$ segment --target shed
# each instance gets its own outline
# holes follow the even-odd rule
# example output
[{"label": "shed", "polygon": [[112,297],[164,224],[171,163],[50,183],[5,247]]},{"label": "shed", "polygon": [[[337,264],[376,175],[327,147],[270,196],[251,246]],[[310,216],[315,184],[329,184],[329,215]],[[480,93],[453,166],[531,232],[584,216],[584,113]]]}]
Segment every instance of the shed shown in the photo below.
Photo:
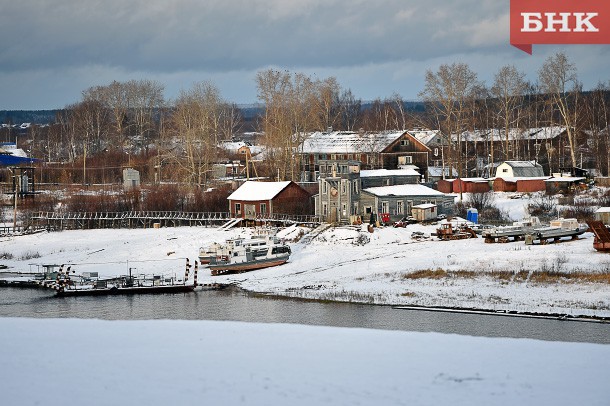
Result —
[{"label": "shed", "polygon": [[267,218],[277,214],[287,214],[298,215],[311,214],[310,194],[304,189],[297,184],[291,181],[275,182],[246,181],[227,198],[229,202],[229,210],[232,217],[239,217],[247,219]]},{"label": "shed", "polygon": [[429,203],[425,204],[416,205],[412,207],[412,216],[418,221],[426,221],[435,220],[437,217],[437,205]]},{"label": "shed", "polygon": [[497,192],[516,192],[527,193],[546,190],[545,180],[550,178],[548,177],[520,177],[510,178],[495,178],[493,182],[493,190]]},{"label": "shed", "polygon": [[489,179],[481,178],[458,178],[460,179],[439,180],[437,186],[438,190],[444,193],[484,193],[490,191]]},{"label": "shed", "polygon": [[606,225],[610,225],[610,207],[601,207],[595,212],[595,216],[596,220],[600,221]]},{"label": "shed", "polygon": [[553,177],[545,180],[546,191],[548,194],[567,193],[571,192],[577,185],[583,183],[586,179],[583,177]]}]

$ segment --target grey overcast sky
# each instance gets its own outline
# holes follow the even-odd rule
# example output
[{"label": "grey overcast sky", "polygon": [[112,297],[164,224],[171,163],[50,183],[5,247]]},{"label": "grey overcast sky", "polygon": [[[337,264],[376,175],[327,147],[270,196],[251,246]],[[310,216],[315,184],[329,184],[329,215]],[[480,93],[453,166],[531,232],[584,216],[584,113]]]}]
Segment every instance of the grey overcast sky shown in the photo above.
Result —
[{"label": "grey overcast sky", "polygon": [[301,72],[320,78],[335,76],[342,86],[364,100],[388,97],[396,92],[406,99],[415,99],[422,88],[426,69],[436,69],[441,63],[466,62],[489,84],[497,70],[505,64],[514,64],[533,81],[546,57],[558,51],[564,51],[577,66],[579,77],[587,90],[601,81],[610,82],[610,45],[534,46],[534,55],[530,56],[509,45],[509,0],[133,0],[0,0],[0,109],[56,109],[80,101],[82,91],[92,86],[109,84],[112,80],[151,79],[164,85],[166,99],[175,99],[181,89],[188,89],[196,82],[208,80],[217,85],[226,100],[238,103],[257,103],[256,72],[270,67]]}]

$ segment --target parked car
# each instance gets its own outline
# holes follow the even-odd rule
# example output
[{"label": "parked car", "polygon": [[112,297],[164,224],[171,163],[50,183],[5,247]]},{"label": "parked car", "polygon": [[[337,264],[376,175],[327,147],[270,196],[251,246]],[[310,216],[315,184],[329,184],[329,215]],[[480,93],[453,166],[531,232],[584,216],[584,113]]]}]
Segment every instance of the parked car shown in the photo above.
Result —
[{"label": "parked car", "polygon": [[438,215],[437,216],[437,220],[440,220],[438,221],[446,219],[448,217],[444,214],[440,214]]}]

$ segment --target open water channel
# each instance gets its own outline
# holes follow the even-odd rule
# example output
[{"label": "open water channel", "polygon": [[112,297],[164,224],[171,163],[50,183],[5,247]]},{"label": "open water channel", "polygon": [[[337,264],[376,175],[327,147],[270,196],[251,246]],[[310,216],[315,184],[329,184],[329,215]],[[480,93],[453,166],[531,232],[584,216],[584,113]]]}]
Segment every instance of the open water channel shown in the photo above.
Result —
[{"label": "open water channel", "polygon": [[218,291],[208,291],[180,294],[57,298],[50,292],[45,290],[14,288],[0,288],[0,317],[69,318],[93,318],[113,320],[157,319],[210,320],[224,320],[267,323],[290,323],[358,328],[365,328],[446,333],[475,336],[529,338],[543,340],[571,342],[586,342],[610,344],[610,323],[517,317],[477,314],[398,309],[387,306],[310,301],[256,295],[232,288]]}]

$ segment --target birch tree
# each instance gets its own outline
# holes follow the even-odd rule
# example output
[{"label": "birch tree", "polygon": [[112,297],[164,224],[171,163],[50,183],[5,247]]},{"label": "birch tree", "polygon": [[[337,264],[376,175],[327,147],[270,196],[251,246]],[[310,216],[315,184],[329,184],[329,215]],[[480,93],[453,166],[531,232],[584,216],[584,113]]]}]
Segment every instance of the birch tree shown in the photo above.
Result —
[{"label": "birch tree", "polygon": [[[452,177],[453,166],[454,160],[457,164],[458,176],[462,177],[463,173],[462,140],[462,133],[466,127],[468,116],[468,103],[474,98],[476,90],[481,87],[477,79],[477,75],[466,63],[454,63],[450,65],[446,64],[441,65],[436,73],[430,70],[426,71],[424,90],[420,92],[420,96],[426,103],[427,107],[437,119],[440,131],[446,133],[449,138],[449,145],[447,158],[449,167],[449,176]],[[456,138],[454,143],[453,137],[454,133]]]},{"label": "birch tree", "polygon": [[[509,159],[514,158],[516,149],[513,147],[513,157],[509,156],[510,147],[509,146],[510,139],[509,138],[510,129],[518,127],[519,113],[527,87],[527,83],[525,80],[525,74],[517,69],[514,65],[505,65],[495,74],[494,83],[491,89],[491,92],[494,98],[498,121],[498,129],[503,129],[505,138],[504,153],[504,159]],[[493,141],[491,147],[491,152],[492,163],[494,158]]]},{"label": "birch tree", "polygon": [[577,167],[576,151],[577,145],[575,133],[578,118],[577,107],[581,85],[578,81],[576,67],[568,58],[565,54],[560,52],[547,58],[545,62],[539,71],[539,80],[542,91],[549,97],[549,101],[555,110],[557,110],[562,122],[565,127],[570,148],[570,154],[571,162],[573,167]]}]

